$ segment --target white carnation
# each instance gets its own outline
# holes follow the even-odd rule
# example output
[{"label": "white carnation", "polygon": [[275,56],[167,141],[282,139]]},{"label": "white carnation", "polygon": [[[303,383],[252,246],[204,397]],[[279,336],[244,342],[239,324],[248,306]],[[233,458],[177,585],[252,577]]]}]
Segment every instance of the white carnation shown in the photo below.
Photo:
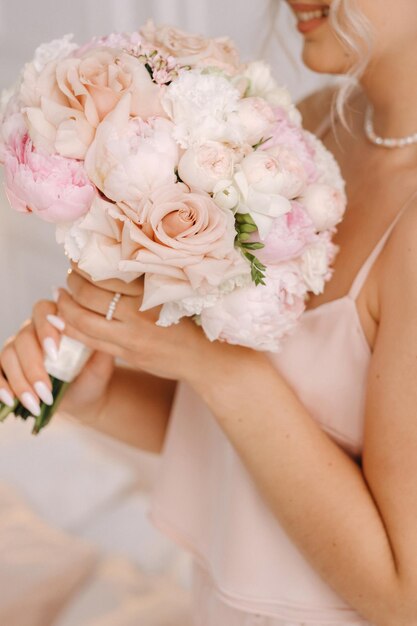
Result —
[{"label": "white carnation", "polygon": [[208,140],[236,144],[243,144],[244,130],[241,125],[237,111],[240,97],[239,91],[233,87],[229,80],[218,74],[203,73],[195,70],[183,72],[179,78],[171,83],[162,99],[164,109],[175,124],[174,137],[184,149],[196,144],[204,143]]},{"label": "white carnation", "polygon": [[301,272],[308,289],[317,295],[323,292],[325,283],[329,276],[329,242],[323,239],[308,247],[306,251],[302,255],[300,261]]},{"label": "white carnation", "polygon": [[54,40],[50,42],[41,45],[36,49],[33,61],[32,62],[35,69],[39,74],[43,70],[48,63],[66,58],[79,48],[79,46],[71,41],[75,35],[71,34],[66,34],[63,38]]}]

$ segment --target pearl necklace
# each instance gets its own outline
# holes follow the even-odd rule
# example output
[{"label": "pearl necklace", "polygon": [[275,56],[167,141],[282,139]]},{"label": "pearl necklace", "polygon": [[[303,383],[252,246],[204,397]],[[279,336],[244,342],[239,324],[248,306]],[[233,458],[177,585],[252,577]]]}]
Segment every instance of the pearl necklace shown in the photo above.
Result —
[{"label": "pearl necklace", "polygon": [[374,130],[373,123],[373,108],[370,104],[366,110],[365,117],[364,128],[367,139],[372,143],[377,146],[391,149],[396,148],[402,148],[417,143],[417,133],[401,138],[384,138],[377,135]]}]

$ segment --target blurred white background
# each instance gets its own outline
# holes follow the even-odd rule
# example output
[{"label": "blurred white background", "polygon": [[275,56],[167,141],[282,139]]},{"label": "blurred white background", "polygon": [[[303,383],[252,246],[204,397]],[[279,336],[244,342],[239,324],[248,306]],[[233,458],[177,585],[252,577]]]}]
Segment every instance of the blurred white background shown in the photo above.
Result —
[{"label": "blurred white background", "polygon": [[[116,444],[57,418],[51,427],[36,440],[30,436],[29,424],[20,424],[10,420],[0,428],[0,483],[13,487],[13,497],[23,497],[34,513],[47,524],[84,539],[92,546],[101,563],[81,596],[71,596],[71,606],[56,624],[63,626],[145,624],[149,626],[169,626],[183,610],[176,587],[176,599],[169,617],[141,620],[143,608],[131,600],[142,592],[147,594],[148,612],[151,589],[143,585],[142,573],[167,575],[172,582],[186,588],[188,583],[188,558],[155,531],[146,518],[147,494],[158,466],[158,459]],[[35,48],[41,43],[72,32],[77,42],[83,42],[95,34],[134,30],[149,18],[212,36],[229,35],[236,41],[245,59],[259,58],[271,27],[269,0],[69,0],[0,0],[0,89],[13,83],[22,65],[32,57]],[[64,284],[67,263],[61,249],[55,244],[53,228],[28,216],[13,213],[0,193],[0,342],[13,333],[30,313],[32,305],[37,299],[51,296],[52,287]],[[324,81],[307,71],[300,63],[300,41],[287,7],[283,6],[278,19],[277,28],[267,52],[268,58],[279,81],[287,85],[296,100],[317,87]],[[0,584],[7,563],[8,571],[5,577],[10,577],[10,540],[4,542],[5,531],[0,522]],[[164,606],[169,606],[170,589],[157,582],[158,594],[165,594]],[[3,516],[4,499],[0,487],[0,520]],[[43,616],[40,625],[47,626],[49,620]],[[10,620],[0,619],[0,623],[13,624]],[[22,619],[15,626],[27,626]],[[0,618],[3,599],[0,591]],[[96,615],[101,610],[103,622]]]}]

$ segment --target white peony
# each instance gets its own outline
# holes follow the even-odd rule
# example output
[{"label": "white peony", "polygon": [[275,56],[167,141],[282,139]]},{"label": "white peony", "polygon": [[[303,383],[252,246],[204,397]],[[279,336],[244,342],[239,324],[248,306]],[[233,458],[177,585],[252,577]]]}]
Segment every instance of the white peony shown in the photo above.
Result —
[{"label": "white peony", "polygon": [[291,211],[291,200],[295,198],[304,190],[306,183],[306,175],[303,167],[294,154],[280,147],[273,148],[273,154],[266,151],[257,151],[245,158],[240,165],[240,169],[235,176],[235,181],[241,193],[241,201],[237,211],[241,213],[249,213],[257,226],[261,240],[265,239],[271,230],[274,219]]},{"label": "white peony", "polygon": [[345,182],[341,174],[340,168],[334,156],[315,135],[307,131],[304,131],[304,135],[307,141],[315,152],[314,160],[318,173],[318,177],[317,182],[325,184],[335,188],[343,192],[345,191]]},{"label": "white peony", "polygon": [[248,87],[245,95],[259,97],[265,99],[270,105],[284,109],[287,113],[290,120],[294,125],[301,126],[302,119],[301,115],[294,105],[289,91],[285,87],[279,86],[273,77],[270,66],[261,60],[248,64],[243,75],[248,80]]},{"label": "white peony", "polygon": [[237,111],[240,97],[239,91],[224,77],[218,74],[206,73],[194,70],[182,73],[179,78],[171,83],[162,98],[162,102],[164,109],[175,125],[174,136],[182,148],[187,148],[195,144],[201,144],[209,140],[234,144],[243,144],[244,130],[241,125]]},{"label": "white peony", "polygon": [[317,231],[322,231],[333,228],[342,220],[346,205],[346,198],[344,193],[338,189],[325,184],[316,183],[308,186],[299,201],[303,206],[311,219]]}]

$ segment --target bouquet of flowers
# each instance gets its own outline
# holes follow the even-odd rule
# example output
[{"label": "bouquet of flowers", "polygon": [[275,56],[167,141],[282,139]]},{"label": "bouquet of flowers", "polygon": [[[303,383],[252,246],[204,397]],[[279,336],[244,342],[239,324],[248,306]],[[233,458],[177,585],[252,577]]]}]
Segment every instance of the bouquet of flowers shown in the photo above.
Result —
[{"label": "bouquet of flowers", "polygon": [[[344,183],[335,160],[318,139],[302,128],[301,118],[286,89],[277,84],[265,62],[242,63],[233,43],[227,38],[207,39],[149,22],[138,32],[96,38],[80,48],[70,35],[39,47],[32,62],[26,64],[16,85],[2,95],[0,118],[0,160],[4,164],[6,193],[12,207],[55,224],[57,240],[64,245],[66,255],[95,281],[116,278],[128,282],[144,275],[144,295],[141,311],[160,306],[159,326],[176,324],[184,316],[193,317],[209,338],[268,351],[278,351],[284,338],[293,330],[304,309],[307,292],[320,293],[331,274],[331,264],[337,250],[331,239],[345,209]],[[67,384],[76,377],[90,355],[87,348],[63,336],[58,359],[47,358],[47,369],[51,376],[55,401],[53,407],[43,406],[34,428],[36,433],[49,421]],[[12,412],[26,419],[30,413],[19,404],[0,407],[0,420]]]}]

